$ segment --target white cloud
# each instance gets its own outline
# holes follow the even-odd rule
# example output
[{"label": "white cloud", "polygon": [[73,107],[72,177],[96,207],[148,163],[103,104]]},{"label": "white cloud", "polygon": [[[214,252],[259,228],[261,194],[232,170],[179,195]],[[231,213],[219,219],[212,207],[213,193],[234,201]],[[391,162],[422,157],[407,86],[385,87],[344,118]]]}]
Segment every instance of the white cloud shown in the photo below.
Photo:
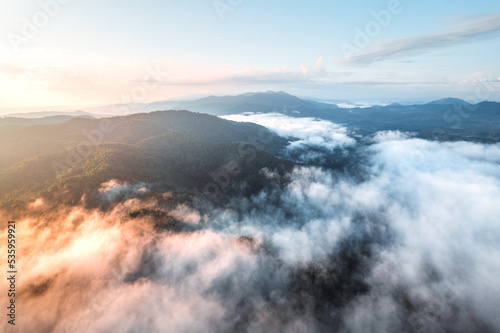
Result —
[{"label": "white cloud", "polygon": [[229,120],[244,122],[252,122],[266,127],[274,131],[281,136],[298,139],[290,143],[289,149],[302,148],[306,146],[314,146],[329,149],[354,145],[356,141],[348,136],[348,131],[346,127],[328,121],[311,118],[294,118],[278,113],[261,114],[247,113],[248,114],[224,116],[222,117]]},{"label": "white cloud", "polygon": [[408,138],[412,136],[411,135],[410,133],[401,132],[398,130],[396,131],[385,131],[377,132],[374,137],[374,141],[379,142],[388,141],[399,140],[403,140]]},{"label": "white cloud", "polygon": [[102,184],[98,190],[102,198],[106,199],[107,201],[112,202],[118,198],[129,198],[133,196],[140,195],[148,192],[149,191],[145,183],[139,183],[132,185],[125,182],[121,182],[115,179],[109,181]]},{"label": "white cloud", "polygon": [[[23,331],[49,332],[54,331],[146,331],[150,332],[179,331],[234,331],[240,328],[251,331],[296,331],[319,332],[337,324],[339,332],[370,331],[398,332],[415,330],[418,323],[426,331],[476,331],[480,327],[500,331],[500,320],[497,315],[500,302],[497,274],[500,270],[500,144],[490,145],[461,142],[433,142],[405,137],[403,133],[385,131],[372,145],[355,147],[365,153],[363,181],[327,169],[310,166],[297,167],[288,175],[289,183],[283,188],[264,191],[253,196],[233,197],[233,201],[219,208],[181,206],[166,208],[157,203],[133,199],[117,204],[106,212],[75,207],[61,207],[56,213],[41,205],[33,216],[21,218],[18,223],[23,236],[23,253],[19,268],[23,273],[23,282],[19,284],[19,301],[23,306],[23,316],[19,323]],[[307,143],[338,146],[338,139],[331,136],[339,127],[312,119],[289,119],[277,114],[245,116],[288,134],[297,133]],[[198,223],[199,230],[188,232],[161,231],[148,216],[131,219],[126,213],[146,207],[167,209],[171,215],[188,223]],[[139,187],[111,181],[102,185],[101,193]],[[6,252],[6,242],[2,242],[0,250]],[[367,284],[366,290],[355,283]],[[2,320],[0,330],[8,325]],[[7,212],[0,212],[5,221]],[[7,287],[5,278],[0,286]]]},{"label": "white cloud", "polygon": [[[355,250],[357,242],[369,238],[377,254],[372,272],[368,277],[370,292],[354,301],[346,311],[344,318],[353,331],[374,327],[378,330],[407,331],[409,323],[400,319],[423,323],[430,329],[437,327],[474,330],[479,320],[494,328],[500,329],[500,321],[493,310],[500,306],[500,293],[494,276],[500,269],[500,225],[498,221],[500,214],[500,146],[461,142],[431,142],[419,139],[405,139],[399,134],[370,146],[371,177],[366,181],[359,183],[318,168],[305,167],[297,169],[291,175],[292,181],[281,195],[279,207],[268,204],[276,199],[273,194],[254,198],[255,211],[241,220],[234,219],[229,222],[249,226],[244,231],[266,239],[270,239],[284,262],[294,265],[318,262],[339,250],[338,245],[347,240]],[[416,310],[410,316],[397,294],[403,294]],[[455,310],[462,314],[456,321],[450,320]],[[429,311],[440,311],[433,315]]]},{"label": "white cloud", "polygon": [[480,38],[487,38],[489,34],[500,31],[500,13],[492,14],[460,22],[448,30],[431,34],[391,40],[373,44],[360,52],[342,60],[343,63],[350,64],[359,64],[364,65],[369,64],[375,61],[384,60],[397,57],[412,55],[435,48],[441,48],[476,40]]}]

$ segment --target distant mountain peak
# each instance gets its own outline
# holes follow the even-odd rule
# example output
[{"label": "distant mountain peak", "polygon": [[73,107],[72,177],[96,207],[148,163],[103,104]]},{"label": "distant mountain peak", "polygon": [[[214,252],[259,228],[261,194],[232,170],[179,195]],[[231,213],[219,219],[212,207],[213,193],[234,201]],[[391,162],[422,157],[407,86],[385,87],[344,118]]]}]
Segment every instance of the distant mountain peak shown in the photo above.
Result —
[{"label": "distant mountain peak", "polygon": [[[293,96],[283,91],[273,91],[269,90],[271,91],[259,92],[251,92],[242,94],[239,96],[252,96],[267,95],[267,96],[271,95],[288,96]],[[295,97],[294,95],[293,97]]]},{"label": "distant mountain peak", "polygon": [[427,103],[427,104],[432,105],[458,105],[467,106],[472,105],[468,102],[457,98],[445,98],[441,99]]},{"label": "distant mountain peak", "polygon": [[292,96],[286,92],[282,91],[267,91],[264,93],[269,94],[283,95]]}]

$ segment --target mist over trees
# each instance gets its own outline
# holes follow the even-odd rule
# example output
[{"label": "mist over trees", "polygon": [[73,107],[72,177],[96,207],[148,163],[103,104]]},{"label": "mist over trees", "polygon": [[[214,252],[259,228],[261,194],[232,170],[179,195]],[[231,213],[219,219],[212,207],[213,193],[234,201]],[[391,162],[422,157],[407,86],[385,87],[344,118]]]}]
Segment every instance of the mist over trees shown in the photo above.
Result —
[{"label": "mist over trees", "polygon": [[318,118],[274,113],[245,113],[222,118],[185,111],[165,111],[101,119],[73,119],[58,124],[0,127],[0,172],[2,219],[14,214],[23,236],[20,269],[23,273],[19,299],[25,312],[22,330],[42,332],[64,331],[233,332],[362,332],[428,332],[499,331],[500,323],[495,312],[500,304],[493,273],[499,269],[498,223],[500,192],[500,148],[498,143],[482,143],[465,136],[463,140],[440,138],[424,139],[421,132],[376,130],[380,125],[369,123],[363,129]]}]

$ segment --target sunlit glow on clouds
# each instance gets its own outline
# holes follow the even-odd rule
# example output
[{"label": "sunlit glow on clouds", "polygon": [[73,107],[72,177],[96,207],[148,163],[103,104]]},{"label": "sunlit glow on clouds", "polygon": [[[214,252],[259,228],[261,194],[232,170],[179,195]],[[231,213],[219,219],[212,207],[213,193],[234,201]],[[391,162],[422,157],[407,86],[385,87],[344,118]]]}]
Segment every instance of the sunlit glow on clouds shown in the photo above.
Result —
[{"label": "sunlit glow on clouds", "polygon": [[[133,198],[144,193],[144,184],[125,184],[113,179],[100,185],[101,198],[114,206],[107,210],[89,209],[79,205],[54,209],[41,198],[34,199],[18,221],[18,231],[22,238],[19,268],[23,275],[19,284],[20,326],[25,332],[99,332],[120,331],[231,332],[241,328],[258,331],[323,332],[326,324],[338,328],[339,332],[368,331],[393,332],[410,331],[418,325],[452,331],[473,331],[481,324],[496,332],[500,327],[497,312],[500,296],[494,277],[499,268],[499,247],[500,145],[459,142],[429,142],[401,132],[380,132],[369,147],[354,146],[366,157],[362,161],[369,176],[362,183],[323,168],[302,166],[290,171],[288,185],[278,191],[264,191],[251,197],[237,198],[222,207],[180,205],[166,208],[153,199]],[[283,115],[246,115],[279,132],[281,122],[290,120],[299,140],[311,140],[310,133],[316,133],[327,144],[333,131],[343,130],[337,125],[307,119],[300,125]],[[153,218],[146,216],[131,218],[128,212],[143,208],[164,209],[193,230],[175,231],[156,228]],[[114,191],[129,192],[125,200],[116,202],[116,197],[104,197]],[[4,240],[0,245],[0,251],[7,251]],[[0,212],[0,217],[5,220],[8,212]],[[317,280],[307,279],[315,271]],[[364,283],[368,288],[363,292],[358,290]],[[320,289],[324,282],[330,289]],[[354,272],[349,260],[354,260]]]},{"label": "sunlit glow on clouds", "polygon": [[[500,73],[495,57],[498,53],[498,19],[500,4],[490,2],[458,3],[452,8],[427,1],[404,3],[405,9],[375,36],[369,45],[352,57],[351,63],[362,64],[363,68],[337,63],[343,56],[339,46],[343,43],[353,43],[355,27],[365,27],[372,18],[367,14],[384,8],[365,0],[355,6],[340,6],[324,1],[315,6],[300,3],[284,5],[261,3],[238,7],[226,14],[232,18],[221,22],[212,5],[200,2],[193,6],[178,3],[113,5],[101,4],[103,10],[96,9],[96,2],[72,3],[61,7],[56,16],[15,54],[7,38],[0,42],[0,87],[4,93],[0,97],[0,108],[30,107],[101,105],[117,103],[147,76],[147,66],[159,67],[166,75],[161,84],[138,102],[149,102],[174,98],[214,94],[234,94],[252,91],[286,91],[293,94],[328,99],[351,99],[355,102],[367,99],[391,99],[445,97],[466,98],[474,88],[460,86],[462,78],[477,72],[487,72],[497,79]],[[21,34],[25,17],[29,20],[41,5],[25,6],[12,3],[12,12],[0,13],[0,30],[6,35],[12,33]],[[302,24],[298,25],[283,18],[302,12]],[[419,15],[424,11],[430,23],[422,26]],[[490,99],[500,100],[497,84],[491,94]],[[438,53],[423,53],[430,48]],[[256,20],[263,20],[260,26],[255,26]],[[109,18],[110,8],[116,13]],[[437,24],[452,20],[453,24]],[[445,77],[447,84],[438,84]]]},{"label": "sunlit glow on clouds", "polygon": [[[424,78],[409,79],[403,76],[389,77],[389,72],[378,67],[363,69],[346,69],[334,64],[324,65],[324,57],[293,68],[283,67],[268,69],[257,67],[253,68],[224,64],[186,63],[152,59],[146,60],[106,57],[92,55],[78,56],[55,53],[43,54],[35,60],[31,58],[8,59],[0,59],[0,87],[5,92],[0,97],[0,106],[2,113],[8,113],[8,108],[37,107],[66,107],[70,110],[77,106],[108,105],[118,103],[145,103],[173,98],[181,98],[195,95],[224,94],[236,94],[251,91],[287,90],[291,93],[302,93],[309,96],[323,96],[331,99],[333,95],[324,95],[325,90],[346,91],[346,95],[340,97],[352,98],[352,89],[367,88],[368,94],[360,99],[371,98],[388,87],[399,85],[399,89],[410,90],[413,86],[419,91],[429,84],[446,97],[449,89],[459,90],[465,99],[472,96],[477,80],[484,80],[490,77],[489,84],[495,89],[490,94],[493,100],[500,81],[495,80],[492,72],[481,72],[448,78],[442,82],[423,82]],[[145,90],[141,87],[147,87],[146,93],[133,95],[134,91]],[[416,97],[414,91],[406,97]]]}]

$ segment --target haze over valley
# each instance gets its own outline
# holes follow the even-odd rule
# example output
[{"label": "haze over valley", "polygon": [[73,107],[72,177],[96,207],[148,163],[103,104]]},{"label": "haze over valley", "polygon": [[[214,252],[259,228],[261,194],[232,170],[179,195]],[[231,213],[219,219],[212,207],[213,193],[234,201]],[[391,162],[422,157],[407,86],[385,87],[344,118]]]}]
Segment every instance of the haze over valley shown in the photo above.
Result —
[{"label": "haze over valley", "polygon": [[0,159],[0,251],[3,255],[0,289],[0,332],[74,333],[339,332],[343,333],[386,332],[500,332],[500,287],[500,78],[499,55],[500,3],[488,0],[471,2],[383,1],[248,2],[244,1],[137,2],[44,0],[30,3],[12,3],[0,13]]}]

